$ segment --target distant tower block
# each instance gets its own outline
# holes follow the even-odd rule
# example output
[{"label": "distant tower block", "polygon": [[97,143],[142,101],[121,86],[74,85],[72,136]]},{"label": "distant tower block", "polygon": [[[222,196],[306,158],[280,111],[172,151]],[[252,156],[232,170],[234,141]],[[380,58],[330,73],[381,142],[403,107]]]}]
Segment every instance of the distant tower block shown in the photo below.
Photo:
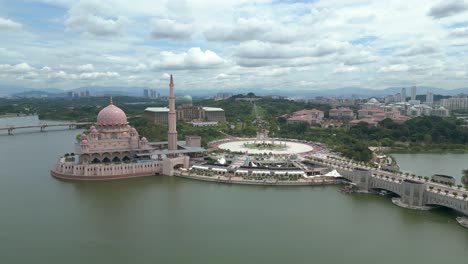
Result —
[{"label": "distant tower block", "polygon": [[411,89],[411,100],[416,100],[417,90],[416,86],[413,86]]},{"label": "distant tower block", "polygon": [[177,150],[177,138],[176,121],[175,98],[174,94],[174,90],[173,77],[171,73],[170,78],[170,82],[169,86],[170,90],[169,97],[169,102],[168,123],[168,149],[171,150]]}]

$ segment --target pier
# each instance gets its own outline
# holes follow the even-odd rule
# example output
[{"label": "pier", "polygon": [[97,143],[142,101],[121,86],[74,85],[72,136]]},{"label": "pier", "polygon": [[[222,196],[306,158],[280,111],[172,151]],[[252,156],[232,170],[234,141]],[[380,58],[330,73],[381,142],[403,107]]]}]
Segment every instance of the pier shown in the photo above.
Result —
[{"label": "pier", "polygon": [[8,135],[13,135],[13,131],[18,129],[39,128],[41,133],[42,132],[46,131],[47,126],[48,127],[68,127],[69,129],[73,129],[81,125],[89,125],[94,124],[91,122],[75,122],[71,123],[64,123],[52,124],[42,123],[37,125],[11,126],[4,126],[0,127],[0,131],[2,130],[6,130],[8,131]]}]

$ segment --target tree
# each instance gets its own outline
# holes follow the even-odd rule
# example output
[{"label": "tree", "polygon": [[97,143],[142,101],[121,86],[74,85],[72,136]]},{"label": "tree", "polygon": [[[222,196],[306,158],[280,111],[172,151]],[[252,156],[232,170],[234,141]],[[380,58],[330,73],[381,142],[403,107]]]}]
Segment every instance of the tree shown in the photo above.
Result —
[{"label": "tree", "polygon": [[462,184],[466,186],[468,185],[468,169],[466,169],[462,171],[463,175],[462,179],[461,180]]},{"label": "tree", "polygon": [[465,200],[468,196],[467,194],[464,194],[462,195]]}]

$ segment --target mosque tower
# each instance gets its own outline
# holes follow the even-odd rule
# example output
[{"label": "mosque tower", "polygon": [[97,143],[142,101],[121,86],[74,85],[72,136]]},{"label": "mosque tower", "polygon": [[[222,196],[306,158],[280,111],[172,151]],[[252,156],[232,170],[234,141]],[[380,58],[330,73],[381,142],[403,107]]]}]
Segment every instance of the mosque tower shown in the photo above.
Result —
[{"label": "mosque tower", "polygon": [[169,100],[169,104],[168,123],[168,150],[177,150],[177,140],[176,119],[175,101],[174,90],[173,77],[171,73],[170,77],[170,81],[169,88],[170,86]]}]

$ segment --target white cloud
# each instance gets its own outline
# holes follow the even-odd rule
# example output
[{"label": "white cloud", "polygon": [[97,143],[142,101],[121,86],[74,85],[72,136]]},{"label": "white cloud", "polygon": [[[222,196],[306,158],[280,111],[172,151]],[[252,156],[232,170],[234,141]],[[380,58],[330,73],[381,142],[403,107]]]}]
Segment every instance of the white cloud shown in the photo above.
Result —
[{"label": "white cloud", "polygon": [[111,72],[107,71],[109,72],[89,72],[81,73],[78,77],[79,79],[86,80],[95,80],[101,78],[115,78],[120,76],[120,74],[116,72]]},{"label": "white cloud", "polygon": [[242,58],[259,59],[277,59],[286,58],[309,57],[319,57],[342,52],[349,46],[347,43],[332,41],[323,41],[310,45],[288,45],[274,44],[257,41],[248,41],[240,44],[236,49],[235,55]]},{"label": "white cloud", "polygon": [[204,32],[205,37],[210,41],[232,42],[239,42],[255,40],[278,43],[290,43],[295,41],[299,38],[299,34],[295,29],[297,25],[283,25],[271,20],[263,20],[255,18],[244,19],[246,18],[241,18],[236,21],[235,25],[227,26],[215,26]]},{"label": "white cloud", "polygon": [[356,72],[360,70],[359,67],[355,66],[349,66],[342,64],[341,63],[338,67],[337,66],[333,72],[338,74],[343,73],[351,73]]},{"label": "white cloud", "polygon": [[409,56],[426,55],[435,53],[439,53],[439,49],[436,45],[424,43],[419,45],[410,47],[404,50],[396,52],[395,55],[400,56]]},{"label": "white cloud", "polygon": [[122,35],[125,24],[128,24],[128,19],[124,16],[110,13],[111,8],[110,6],[106,6],[101,2],[79,1],[69,11],[68,17],[65,21],[65,26],[67,30],[81,32],[81,33],[96,36],[109,36]]},{"label": "white cloud", "polygon": [[467,37],[468,35],[468,27],[459,27],[454,29],[450,32],[450,36],[455,37]]},{"label": "white cloud", "polygon": [[222,73],[218,74],[215,78],[215,79],[222,80],[229,80],[238,79],[241,77],[238,75],[234,75]]},{"label": "white cloud", "polygon": [[156,39],[167,39],[172,40],[183,41],[190,40],[191,36],[193,33],[193,29],[191,25],[177,22],[173,20],[167,19],[153,19],[152,23],[152,27],[151,36]]},{"label": "white cloud", "polygon": [[166,51],[160,53],[160,61],[155,66],[162,69],[172,69],[176,70],[185,69],[205,69],[210,68],[217,67],[221,66],[225,61],[220,57],[213,51],[207,50],[204,53],[200,48],[196,47],[197,48],[191,48],[186,52],[181,53],[177,53]]},{"label": "white cloud", "polygon": [[80,65],[77,67],[78,71],[93,71],[94,69],[94,68],[93,64],[82,64],[84,65]]},{"label": "white cloud", "polygon": [[0,30],[15,30],[20,29],[22,28],[22,24],[19,23],[11,20],[0,17]]},{"label": "white cloud", "polygon": [[36,69],[28,64],[23,62],[15,65],[5,64],[0,64],[0,72],[18,73],[22,73],[34,71]]},{"label": "white cloud", "polygon": [[393,64],[395,65],[383,66],[377,71],[382,73],[395,72],[404,72],[409,70],[409,66],[405,64]]},{"label": "white cloud", "polygon": [[443,18],[457,14],[463,12],[468,9],[468,5],[462,0],[444,0],[431,8],[429,14],[431,16],[434,18],[438,19]]}]

